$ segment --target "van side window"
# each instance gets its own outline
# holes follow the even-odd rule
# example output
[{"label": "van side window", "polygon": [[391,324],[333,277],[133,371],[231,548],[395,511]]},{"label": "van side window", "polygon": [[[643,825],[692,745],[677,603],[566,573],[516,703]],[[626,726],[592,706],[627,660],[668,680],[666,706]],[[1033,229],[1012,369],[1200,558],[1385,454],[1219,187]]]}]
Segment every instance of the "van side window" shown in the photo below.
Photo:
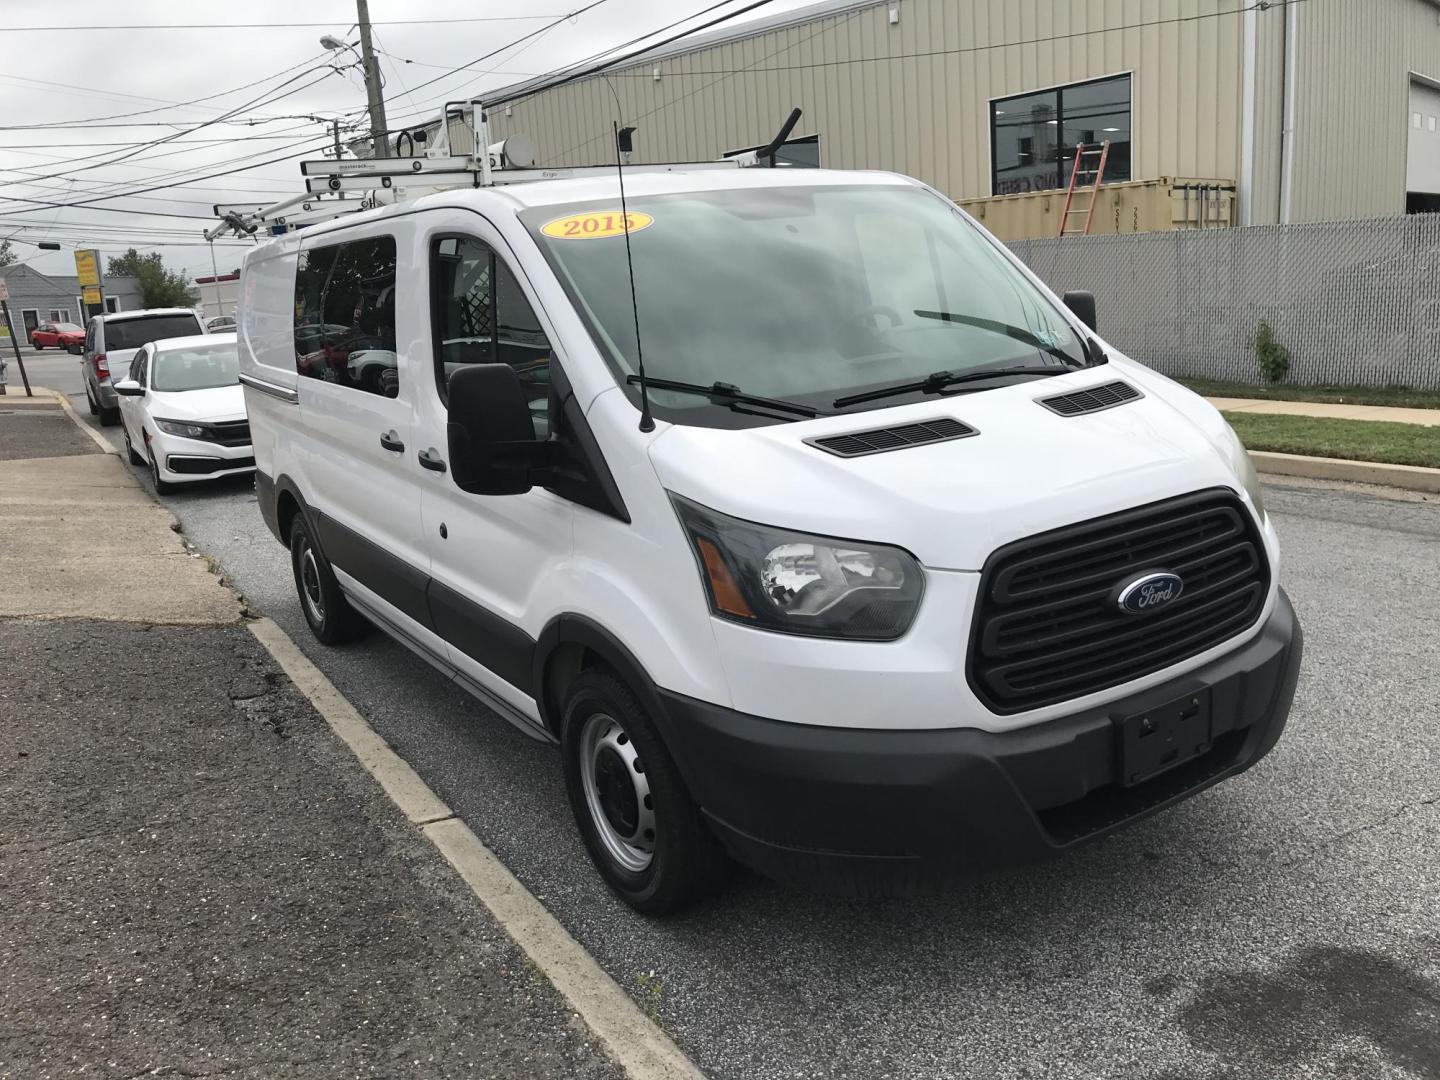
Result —
[{"label": "van side window", "polygon": [[444,237],[433,241],[431,256],[432,327],[437,378],[442,399],[446,398],[448,379],[460,365],[479,363],[506,363],[516,370],[530,403],[538,437],[546,437],[551,347],[533,310],[512,271],[487,244],[469,237]]},{"label": "van side window", "polygon": [[395,330],[396,244],[392,237],[374,237],[326,248],[303,251],[296,269],[295,330],[296,370],[301,375],[388,397],[396,397],[399,389]]}]

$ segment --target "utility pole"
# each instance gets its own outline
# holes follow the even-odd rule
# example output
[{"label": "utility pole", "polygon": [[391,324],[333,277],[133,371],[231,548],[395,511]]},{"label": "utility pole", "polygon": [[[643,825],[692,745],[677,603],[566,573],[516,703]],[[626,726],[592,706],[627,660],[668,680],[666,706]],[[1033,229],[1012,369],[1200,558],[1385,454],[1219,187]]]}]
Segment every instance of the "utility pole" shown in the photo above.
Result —
[{"label": "utility pole", "polygon": [[340,120],[337,118],[331,122],[334,145],[335,160],[339,161],[342,156],[342,151],[340,135]]},{"label": "utility pole", "polygon": [[370,122],[372,131],[373,154],[376,159],[389,157],[388,142],[388,129],[381,90],[379,67],[372,46],[370,21],[368,11],[368,0],[356,0],[358,24]]}]

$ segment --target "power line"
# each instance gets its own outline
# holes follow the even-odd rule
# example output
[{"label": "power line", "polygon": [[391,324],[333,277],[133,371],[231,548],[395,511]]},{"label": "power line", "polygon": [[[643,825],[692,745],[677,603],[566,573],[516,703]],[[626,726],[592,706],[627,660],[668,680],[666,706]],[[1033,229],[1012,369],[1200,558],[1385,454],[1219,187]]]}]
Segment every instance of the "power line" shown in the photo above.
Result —
[{"label": "power line", "polygon": [[[752,66],[736,69],[710,69],[666,72],[665,78],[804,70],[868,63],[879,63],[944,56],[973,54],[996,50],[1052,43],[1097,35],[1186,23],[1305,3],[1311,0],[1257,0],[1243,7],[1113,26],[1106,26],[1030,39],[910,53],[898,53],[872,57],[863,57],[803,64],[781,65],[760,68]],[[624,78],[650,77],[646,72],[617,72],[615,76]]]},{"label": "power line", "polygon": [[[205,30],[238,29],[315,28],[333,27],[344,19],[338,19],[325,22],[148,24],[101,24],[62,26],[0,26],[0,32],[58,32],[124,30]],[[536,21],[570,17],[543,14],[531,15],[383,20],[372,20],[371,25],[434,25],[449,24]]]},{"label": "power line", "polygon": [[[291,90],[273,97],[267,96],[311,73],[314,69],[303,71],[246,103],[235,107],[225,116],[201,122],[190,128],[139,146],[130,152],[74,169],[46,176],[39,179],[64,178],[76,172],[83,172],[118,163],[142,153],[146,149],[164,144],[185,134],[189,134],[214,124],[241,111],[259,104],[267,104],[303,91],[324,80],[331,73],[326,64],[327,68],[326,74]],[[0,181],[0,187],[8,186],[16,181]]]},{"label": "power line", "polygon": [[[162,102],[158,107],[133,112],[94,117],[71,121],[58,121],[32,125],[13,125],[6,130],[53,129],[74,126],[85,126],[93,122],[106,121],[161,112],[171,108],[201,108],[207,111],[227,111],[214,106],[203,106],[199,103],[248,89],[286,74],[315,60],[315,55],[271,74],[234,88],[206,95],[188,102],[176,102],[163,99],[141,99]],[[67,84],[19,76],[6,76],[6,78],[48,86],[99,94],[108,96],[108,92],[92,90]]]}]

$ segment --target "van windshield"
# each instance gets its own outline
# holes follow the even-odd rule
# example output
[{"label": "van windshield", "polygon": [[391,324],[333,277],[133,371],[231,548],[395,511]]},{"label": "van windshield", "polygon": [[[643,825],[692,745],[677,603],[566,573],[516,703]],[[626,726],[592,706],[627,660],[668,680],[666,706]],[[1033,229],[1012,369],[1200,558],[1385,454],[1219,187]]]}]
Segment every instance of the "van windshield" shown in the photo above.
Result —
[{"label": "van windshield", "polygon": [[[812,405],[825,412],[840,397],[945,371],[960,373],[978,367],[1081,367],[1085,352],[1063,315],[960,214],[927,190],[899,186],[730,189],[629,199],[636,298],[647,377],[710,385],[719,381],[755,395]],[[618,201],[537,208],[521,214],[621,381],[636,371],[635,326]],[[711,399],[673,391],[651,391],[652,402],[676,422],[724,424],[765,422],[698,416],[722,411]],[[919,391],[884,398],[886,406],[920,399]],[[982,382],[965,384],[966,391],[996,385]]]}]

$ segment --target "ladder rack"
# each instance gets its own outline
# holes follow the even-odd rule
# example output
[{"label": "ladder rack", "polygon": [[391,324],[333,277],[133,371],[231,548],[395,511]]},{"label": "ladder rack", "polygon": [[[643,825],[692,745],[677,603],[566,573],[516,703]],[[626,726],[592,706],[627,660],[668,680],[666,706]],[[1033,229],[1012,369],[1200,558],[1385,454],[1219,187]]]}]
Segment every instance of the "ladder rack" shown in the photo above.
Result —
[{"label": "ladder rack", "polygon": [[[205,233],[207,241],[230,231],[242,236],[253,235],[261,226],[282,228],[314,223],[439,191],[615,175],[614,165],[549,168],[534,167],[534,146],[521,134],[487,146],[487,125],[478,102],[450,102],[443,109],[438,137],[422,156],[388,158],[307,160],[300,163],[306,192],[264,207],[247,204],[215,204],[214,211],[221,222]],[[731,158],[714,161],[625,166],[626,174],[648,174],[701,169],[733,170],[758,164],[748,158]],[[475,145],[458,154],[450,147],[449,122],[458,109],[462,117],[467,109],[479,119],[473,124]]]}]

